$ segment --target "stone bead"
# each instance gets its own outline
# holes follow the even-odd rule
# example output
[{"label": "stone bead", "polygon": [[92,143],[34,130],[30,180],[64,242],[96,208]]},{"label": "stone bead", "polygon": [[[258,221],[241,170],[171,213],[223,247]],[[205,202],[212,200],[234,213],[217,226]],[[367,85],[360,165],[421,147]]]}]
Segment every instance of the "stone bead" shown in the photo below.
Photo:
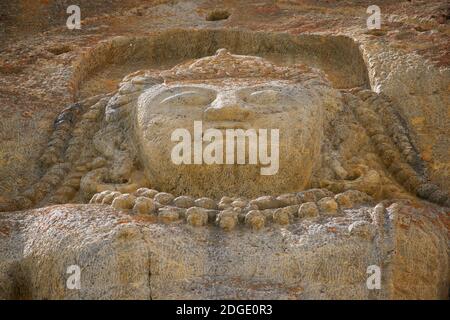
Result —
[{"label": "stone bead", "polygon": [[273,221],[278,224],[282,225],[286,225],[290,223],[290,210],[286,208],[279,208],[275,210],[273,214]]},{"label": "stone bead", "polygon": [[313,202],[307,202],[300,205],[298,212],[298,213],[299,218],[305,218],[316,217],[319,215],[319,211],[317,205]]},{"label": "stone bead", "polygon": [[247,206],[248,202],[243,200],[236,200],[231,203],[232,208],[233,207],[240,208],[245,208]]},{"label": "stone bead", "polygon": [[254,230],[259,230],[263,228],[265,224],[266,218],[265,220],[265,215],[258,210],[250,210],[245,216],[245,224],[249,226]]},{"label": "stone bead", "polygon": [[250,204],[250,203],[244,208],[242,209],[246,212],[248,212],[254,210],[260,210],[257,208],[259,207],[254,204]]},{"label": "stone bead", "polygon": [[282,202],[276,199],[272,196],[263,196],[256,199],[250,201],[250,204],[253,204],[257,206],[260,210],[277,208],[281,206]]},{"label": "stone bead", "polygon": [[261,213],[265,216],[266,222],[272,222],[273,220],[273,215],[276,209],[266,209],[264,210],[260,210]]},{"label": "stone bead", "polygon": [[278,196],[278,197],[275,199],[279,201],[284,205],[288,206],[291,205],[297,205],[301,203],[301,201],[297,195],[296,193],[286,193],[288,194],[283,194]]},{"label": "stone bead", "polygon": [[97,193],[93,195],[89,202],[89,204],[94,204],[98,203],[98,202],[100,195],[101,194]]},{"label": "stone bead", "polygon": [[94,203],[102,203],[103,199],[106,195],[111,193],[111,191],[110,190],[106,190],[99,193],[97,193],[91,198],[91,202]]},{"label": "stone bead", "polygon": [[370,196],[363,192],[356,190],[348,190],[344,192],[341,194],[348,196],[353,203],[354,204],[359,204],[372,201],[373,200]]},{"label": "stone bead", "polygon": [[160,192],[154,196],[154,200],[160,203],[160,204],[165,205],[169,204],[174,200],[174,196],[171,194],[163,192]]},{"label": "stone bead", "polygon": [[175,198],[173,202],[175,206],[182,208],[189,208],[195,206],[195,203],[193,198],[188,196],[180,196],[176,198]]},{"label": "stone bead", "polygon": [[344,193],[339,193],[341,194],[337,194],[334,198],[335,200],[341,208],[350,208],[354,206],[354,205],[349,195]]},{"label": "stone bead", "polygon": [[292,218],[296,216],[297,216],[300,205],[298,203],[297,205],[293,205],[287,206],[283,208],[287,213],[288,211],[289,216]]},{"label": "stone bead", "polygon": [[235,211],[229,209],[227,210],[221,211],[217,216],[216,218],[216,222],[218,226],[226,231],[230,231],[234,229],[238,221],[237,215]]},{"label": "stone bead", "polygon": [[133,208],[133,212],[137,214],[151,214],[155,212],[156,208],[154,201],[152,199],[145,197],[137,197],[134,204]]},{"label": "stone bead", "polygon": [[113,191],[115,192],[110,192],[106,194],[102,197],[102,201],[99,203],[103,204],[106,204],[111,205],[115,198],[121,195],[121,193],[117,191]]},{"label": "stone bead", "polygon": [[112,201],[112,207],[116,209],[124,209],[126,210],[131,209],[133,208],[136,197],[132,195],[128,194],[122,194],[118,196]]},{"label": "stone bead", "polygon": [[196,199],[195,202],[195,206],[207,209],[217,209],[217,205],[215,201],[211,199],[206,197],[201,197],[203,198]]},{"label": "stone bead", "polygon": [[310,193],[311,192],[315,195],[316,201],[317,201],[323,198],[328,197],[333,197],[334,195],[332,192],[326,189],[314,188],[316,189],[310,189]]},{"label": "stone bead", "polygon": [[231,203],[229,202],[224,202],[220,201],[218,204],[218,209],[220,210],[224,210],[232,208]]},{"label": "stone bead", "polygon": [[208,210],[204,208],[196,207],[192,207],[186,210],[187,223],[193,226],[203,226],[207,224],[209,215],[208,214]]},{"label": "stone bead", "polygon": [[321,212],[327,215],[333,215],[337,213],[338,211],[338,205],[336,201],[333,198],[329,197],[325,197],[318,201],[318,206]]},{"label": "stone bead", "polygon": [[136,190],[134,194],[137,196],[142,196],[150,198],[154,198],[157,193],[158,195],[159,191],[152,189],[144,188],[140,188]]},{"label": "stone bead", "polygon": [[306,191],[301,192],[297,193],[297,195],[299,199],[302,203],[310,202],[314,202],[316,201],[316,197],[315,197],[314,193]]}]

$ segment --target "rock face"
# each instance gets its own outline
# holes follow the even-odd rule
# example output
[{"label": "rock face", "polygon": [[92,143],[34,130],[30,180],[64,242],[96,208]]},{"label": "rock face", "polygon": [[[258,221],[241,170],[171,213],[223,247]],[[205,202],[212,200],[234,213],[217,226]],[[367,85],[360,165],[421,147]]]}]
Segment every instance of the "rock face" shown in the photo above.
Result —
[{"label": "rock face", "polygon": [[[368,0],[342,4],[325,1],[229,1],[165,1],[117,0],[81,1],[82,30],[67,30],[64,15],[57,15],[69,0],[0,5],[0,107],[0,162],[0,299],[185,299],[190,298],[273,299],[446,299],[449,291],[449,230],[450,186],[448,90],[450,82],[448,46],[448,6],[437,0],[415,2],[383,1],[381,30],[366,30]],[[178,128],[189,135],[190,148],[176,149]],[[239,138],[232,135],[244,135],[244,147],[239,152]],[[229,129],[236,146],[227,147]],[[201,120],[202,127],[197,135],[194,126]]]},{"label": "rock face", "polygon": [[[128,216],[103,205],[77,205],[55,206],[22,213],[7,213],[0,216],[0,298],[7,299],[241,299],[436,299],[446,298],[448,286],[448,241],[443,212],[429,206],[414,207],[405,203],[387,203],[346,210],[341,217],[325,216],[299,219],[296,223],[286,226],[272,225],[256,231],[240,227],[231,232],[222,231],[215,226],[195,227],[183,223],[162,224],[151,222],[146,215]],[[369,275],[367,268],[374,265],[381,268],[381,289],[369,290],[366,284]],[[69,290],[66,285],[71,273],[66,271],[73,265],[80,267],[80,289]]]},{"label": "rock face", "polygon": [[[223,195],[255,196],[261,193],[290,192],[303,189],[310,184],[313,168],[320,153],[323,131],[324,113],[327,108],[329,118],[341,105],[339,92],[332,89],[321,75],[301,65],[291,68],[277,66],[262,58],[253,56],[233,55],[225,49],[219,49],[215,55],[179,65],[172,69],[161,73],[165,83],[150,86],[145,90],[135,89],[137,95],[141,92],[137,103],[125,106],[129,111],[115,105],[109,109],[119,117],[125,117],[127,112],[135,113],[134,128],[136,139],[133,143],[140,146],[139,157],[143,164],[145,174],[154,187],[178,194],[185,192],[195,196],[219,197]],[[140,75],[140,81],[152,82],[151,78]],[[122,87],[129,86],[134,87],[132,77]],[[189,144],[183,135],[179,136],[177,132],[189,134]],[[174,155],[185,154],[179,161],[174,161]],[[267,149],[262,149],[262,141],[268,141]],[[235,146],[238,151],[235,156],[230,150]],[[222,141],[220,145],[213,143],[215,138]],[[253,147],[247,154],[246,150],[253,143]],[[194,152],[201,153],[192,160]],[[198,141],[197,135],[202,135],[203,139]],[[175,138],[179,143],[174,147]],[[194,138],[198,142],[190,143]],[[201,150],[197,152],[199,142]]]}]

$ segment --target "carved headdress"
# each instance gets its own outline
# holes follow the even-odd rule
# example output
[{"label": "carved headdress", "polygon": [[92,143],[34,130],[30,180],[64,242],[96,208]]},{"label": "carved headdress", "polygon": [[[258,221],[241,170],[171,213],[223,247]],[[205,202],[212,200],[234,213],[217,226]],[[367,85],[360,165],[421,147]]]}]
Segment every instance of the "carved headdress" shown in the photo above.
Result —
[{"label": "carved headdress", "polygon": [[169,70],[165,71],[161,73],[162,78],[167,82],[173,81],[218,79],[229,78],[261,78],[300,81],[302,81],[313,78],[323,78],[319,71],[302,64],[298,64],[291,66],[278,66],[263,58],[254,56],[240,55],[236,55],[232,54],[225,49],[219,49],[215,55],[202,58],[192,61],[192,60],[178,65]]}]

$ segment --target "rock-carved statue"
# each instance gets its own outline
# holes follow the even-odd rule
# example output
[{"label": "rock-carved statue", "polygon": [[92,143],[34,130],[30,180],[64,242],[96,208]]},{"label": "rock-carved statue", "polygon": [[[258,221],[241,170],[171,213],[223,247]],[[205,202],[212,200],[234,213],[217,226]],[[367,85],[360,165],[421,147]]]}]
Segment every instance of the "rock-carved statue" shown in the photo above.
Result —
[{"label": "rock-carved statue", "polygon": [[[304,65],[280,66],[259,57],[235,55],[221,48],[215,55],[183,63],[163,72],[139,71],[125,77],[116,92],[87,99],[64,110],[55,121],[53,134],[41,161],[48,169],[42,179],[22,194],[3,206],[10,209],[20,209],[54,203],[85,202],[109,204],[132,213],[149,213],[167,222],[185,218],[190,224],[201,225],[213,220],[226,229],[232,229],[240,220],[260,228],[268,220],[255,218],[255,210],[289,208],[286,214],[268,219],[286,223],[302,214],[314,214],[317,205],[309,205],[300,214],[301,203],[323,201],[317,208],[337,212],[339,208],[351,207],[365,201],[399,198],[412,199],[418,197],[443,205],[449,205],[448,195],[428,180],[419,156],[387,98],[365,89],[338,90],[332,87],[322,72]],[[239,164],[226,163],[226,153],[215,163],[204,163],[202,158],[207,142],[215,138],[200,136],[200,162],[196,162],[193,149],[190,164],[175,163],[170,159],[175,145],[172,133],[179,128],[185,128],[195,140],[194,123],[201,121],[201,136],[208,129],[216,129],[216,134],[226,137],[226,130],[277,129],[280,134],[276,142],[267,137],[266,155],[275,150],[279,153],[274,174],[261,174],[264,163],[259,159],[251,165],[249,144]],[[231,210],[232,223],[219,223],[226,220],[227,210]],[[227,142],[222,140],[222,152]]]}]

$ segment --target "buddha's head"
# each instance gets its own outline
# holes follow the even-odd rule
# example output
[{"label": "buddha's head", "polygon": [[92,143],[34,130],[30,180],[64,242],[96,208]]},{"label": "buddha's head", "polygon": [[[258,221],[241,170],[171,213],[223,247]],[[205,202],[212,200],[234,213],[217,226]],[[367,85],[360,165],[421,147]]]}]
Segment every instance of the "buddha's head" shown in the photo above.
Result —
[{"label": "buddha's head", "polygon": [[[337,104],[337,93],[332,90],[320,74],[304,66],[286,67],[277,66],[259,57],[232,55],[222,48],[216,55],[179,65],[161,75],[165,82],[153,86],[143,92],[138,99],[133,118],[136,143],[139,147],[139,158],[151,186],[169,193],[217,197],[225,195],[253,196],[303,190],[308,186],[314,169],[319,163],[326,109],[333,108],[332,104]],[[244,134],[240,143],[245,146],[239,159],[239,151],[231,147],[231,143],[238,147],[240,139],[233,139],[233,135]]]}]

